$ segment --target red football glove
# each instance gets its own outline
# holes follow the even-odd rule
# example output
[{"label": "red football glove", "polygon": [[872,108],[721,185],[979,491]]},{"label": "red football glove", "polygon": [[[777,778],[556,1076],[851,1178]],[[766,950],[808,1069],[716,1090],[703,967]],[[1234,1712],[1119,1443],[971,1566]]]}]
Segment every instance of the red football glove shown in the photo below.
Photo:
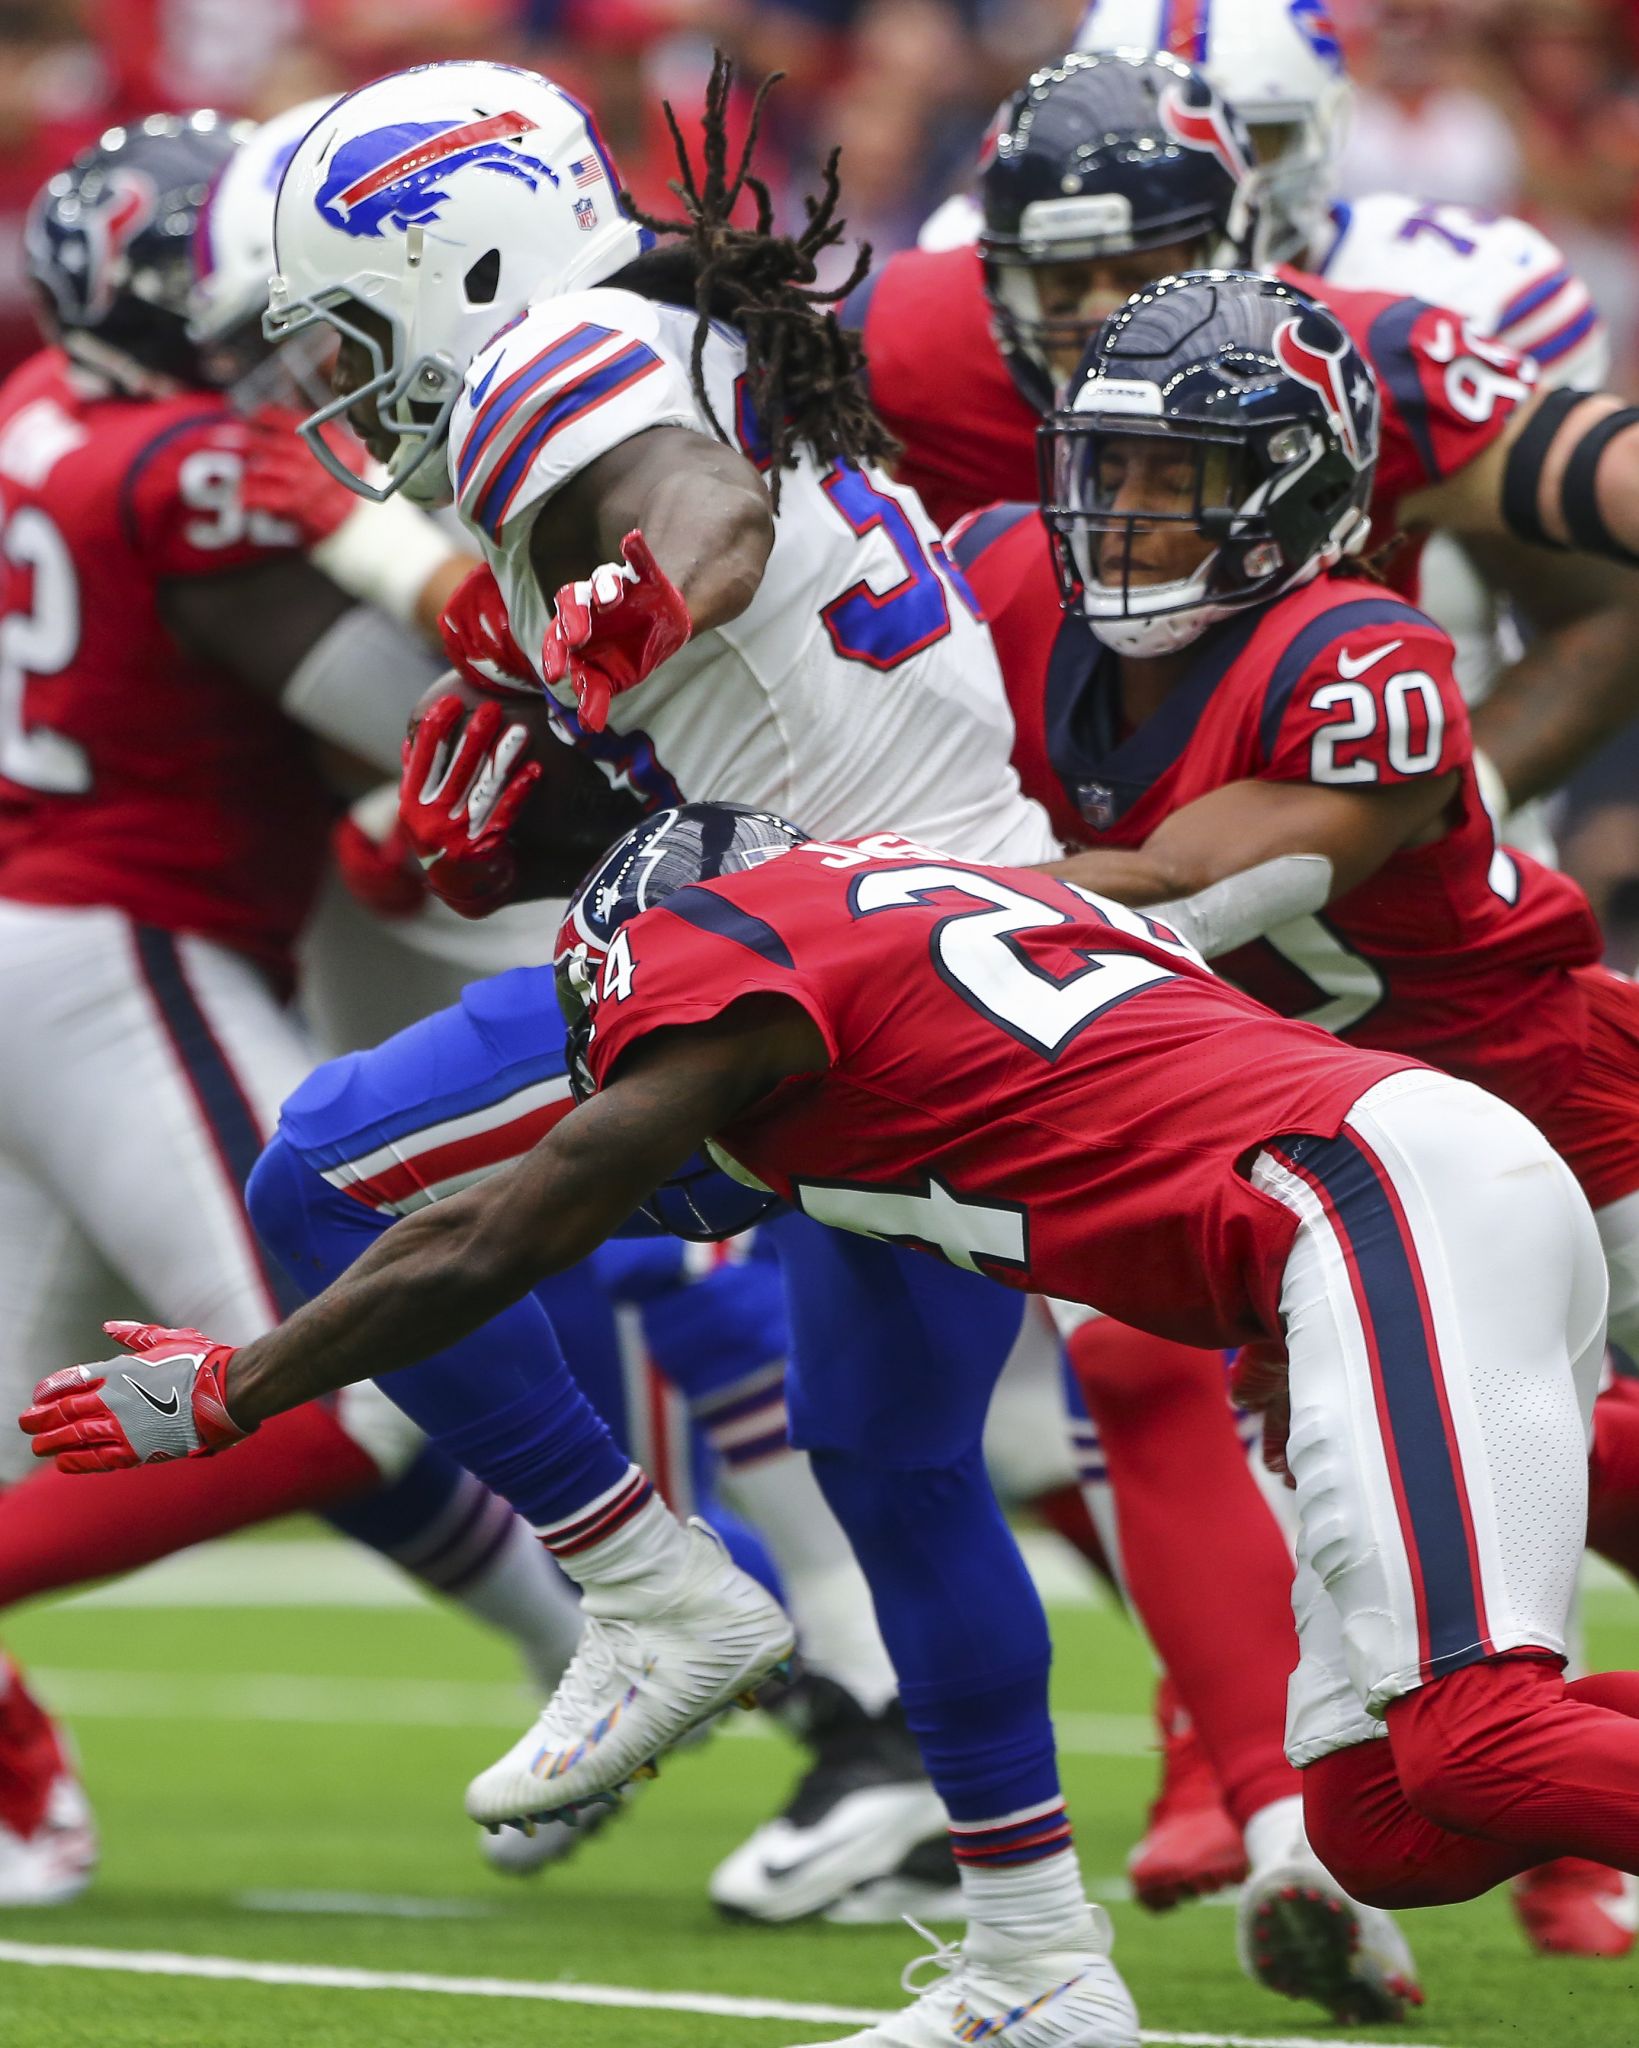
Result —
[{"label": "red football glove", "polygon": [[622,544],[624,561],[601,565],[588,580],[562,586],[555,597],[555,617],[544,638],[542,661],[547,684],[568,680],[576,696],[580,718],[590,732],[605,729],[611,698],[636,686],[689,640],[694,626],[683,597],[658,566],[640,530],[632,530]]},{"label": "red football glove", "polygon": [[[301,416],[293,410],[268,405],[242,421],[245,436],[240,498],[247,512],[271,517],[294,529],[303,547],[312,547],[330,537],[359,507],[361,500],[319,463],[295,430]],[[345,452],[361,469],[365,458],[362,448],[352,443]]]},{"label": "red football glove", "polygon": [[331,831],[331,848],[339,874],[350,894],[373,915],[384,920],[403,919],[421,910],[430,892],[426,877],[401,821],[396,820],[386,839],[378,841],[349,813],[342,816]]},{"label": "red football glove", "polygon": [[1289,1362],[1284,1345],[1274,1340],[1265,1340],[1243,1346],[1231,1363],[1230,1396],[1240,1407],[1262,1416],[1263,1432],[1262,1458],[1267,1469],[1295,1489],[1295,1483],[1287,1462],[1286,1450],[1290,1424]]},{"label": "red football glove", "polygon": [[454,693],[435,699],[405,743],[399,805],[401,825],[434,893],[465,917],[480,918],[502,905],[516,888],[516,863],[506,839],[542,769],[536,761],[515,765],[529,738],[527,727],[509,719],[503,702],[494,699],[471,709]]},{"label": "red football glove", "polygon": [[448,602],[439,620],[440,637],[453,666],[479,688],[507,691],[520,687],[531,696],[539,694],[541,683],[512,636],[504,598],[489,566],[481,562],[465,577]]},{"label": "red football glove", "polygon": [[102,1327],[137,1358],[118,1358],[64,1369],[43,1379],[34,1390],[34,1403],[18,1419],[38,1458],[53,1458],[64,1473],[97,1472],[211,1454],[249,1435],[227,1412],[223,1376],[236,1347],[217,1343],[195,1330],[113,1320]]}]

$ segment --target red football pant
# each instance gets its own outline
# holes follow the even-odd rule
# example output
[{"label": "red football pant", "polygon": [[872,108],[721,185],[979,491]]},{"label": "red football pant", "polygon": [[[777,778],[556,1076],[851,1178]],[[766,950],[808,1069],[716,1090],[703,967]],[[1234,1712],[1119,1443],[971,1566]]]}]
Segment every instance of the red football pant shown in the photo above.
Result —
[{"label": "red football pant", "polygon": [[1308,1839],[1333,1875],[1361,1903],[1390,1908],[1451,1903],[1470,1898],[1537,1864],[1571,1854],[1628,1872],[1639,1871],[1639,1673],[1604,1673],[1565,1683],[1554,1659],[1527,1651],[1481,1662],[1439,1678],[1392,1704],[1387,1713],[1388,1740],[1365,1743],[1319,1760],[1302,1773]]},{"label": "red football pant", "polygon": [[1620,1376],[1600,1394],[1594,1405],[1594,1445],[1590,1469],[1589,1546],[1639,1581],[1639,1381]]},{"label": "red football pant", "polygon": [[1293,1561],[1284,1536],[1249,1467],[1228,1400],[1223,1354],[1176,1344],[1098,1317],[1075,1330],[1067,1348],[1084,1400],[1099,1433],[1115,1503],[1127,1592],[1200,1737],[1232,1815],[1241,1826],[1262,1807],[1301,1790],[1283,1750],[1287,1680],[1298,1654],[1291,1602]]},{"label": "red football pant", "polygon": [[184,1548],[290,1512],[316,1510],[379,1485],[380,1472],[324,1404],[310,1403],[267,1422],[249,1439],[216,1456],[92,1475],[64,1475],[48,1464],[0,1496],[0,1607],[98,1578],[127,1572]]}]

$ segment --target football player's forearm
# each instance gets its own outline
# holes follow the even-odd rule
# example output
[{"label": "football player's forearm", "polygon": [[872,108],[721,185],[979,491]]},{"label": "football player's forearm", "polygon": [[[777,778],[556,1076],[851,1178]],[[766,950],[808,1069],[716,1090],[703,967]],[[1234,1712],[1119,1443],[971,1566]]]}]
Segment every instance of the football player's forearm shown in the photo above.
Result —
[{"label": "football player's forearm", "polygon": [[661,485],[650,499],[638,523],[660,566],[685,599],[695,635],[729,622],[748,609],[760,585],[773,541],[773,526],[766,495],[759,486],[745,487],[737,481],[711,480],[705,486],[683,475]]},{"label": "football player's forearm", "polygon": [[1152,857],[1147,847],[1134,849],[1092,849],[1040,864],[1040,871],[1130,906],[1140,908],[1193,892],[1202,882],[1176,874],[1171,866]]},{"label": "football player's forearm", "polygon": [[461,1195],[396,1223],[335,1283],[276,1329],[237,1350],[227,1369],[225,1391],[230,1415],[246,1429],[311,1399],[417,1362],[470,1334],[557,1268],[548,1243],[526,1265],[508,1254],[505,1244],[488,1243],[473,1212],[484,1205]]},{"label": "football player's forearm", "polygon": [[1639,636],[1632,613],[1611,608],[1539,640],[1499,680],[1492,694],[1472,711],[1473,743],[1498,772],[1511,808],[1559,787],[1587,756],[1639,715]]}]

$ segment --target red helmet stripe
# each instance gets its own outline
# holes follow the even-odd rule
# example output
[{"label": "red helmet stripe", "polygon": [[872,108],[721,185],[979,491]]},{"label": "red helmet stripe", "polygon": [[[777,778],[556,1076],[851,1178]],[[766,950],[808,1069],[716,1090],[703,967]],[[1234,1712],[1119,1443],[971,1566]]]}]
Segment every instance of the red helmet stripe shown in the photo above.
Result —
[{"label": "red helmet stripe", "polygon": [[538,124],[518,112],[506,112],[452,128],[405,151],[354,182],[339,197],[339,204],[347,210],[416,172],[486,142],[519,137],[536,129]]},{"label": "red helmet stripe", "polygon": [[1344,382],[1342,358],[1346,342],[1334,351],[1323,351],[1301,340],[1297,318],[1286,321],[1274,336],[1274,351],[1278,362],[1290,375],[1322,397],[1352,458],[1358,463],[1361,453],[1359,438]]},{"label": "red helmet stripe", "polygon": [[1169,134],[1186,147],[1207,151],[1215,155],[1238,184],[1248,176],[1249,170],[1220,103],[1214,98],[1202,107],[1191,106],[1185,101],[1181,87],[1173,85],[1161,96],[1160,109],[1162,123]]}]

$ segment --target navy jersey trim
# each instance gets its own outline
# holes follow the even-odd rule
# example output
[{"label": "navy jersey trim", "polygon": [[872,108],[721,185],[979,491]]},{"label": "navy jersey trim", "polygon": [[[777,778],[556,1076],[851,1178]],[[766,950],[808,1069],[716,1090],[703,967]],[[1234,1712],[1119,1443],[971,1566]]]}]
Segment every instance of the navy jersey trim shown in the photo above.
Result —
[{"label": "navy jersey trim", "polygon": [[1126,738],[1120,738],[1119,669],[1079,616],[1067,617],[1056,639],[1048,667],[1045,722],[1048,753],[1061,784],[1082,817],[1096,829],[1106,830],[1128,812],[1184,755],[1214,693],[1241,656],[1264,615],[1261,608],[1211,630],[1201,639],[1186,677],[1154,714]]},{"label": "navy jersey trim", "polygon": [[1027,503],[1009,503],[990,506],[976,513],[947,538],[947,546],[959,570],[967,575],[989,547],[1013,530],[1024,520],[1038,516],[1038,507]]},{"label": "navy jersey trim", "polygon": [[1329,646],[1356,630],[1377,625],[1400,625],[1409,629],[1427,630],[1431,623],[1425,615],[1406,603],[1387,596],[1350,601],[1330,609],[1304,627],[1288,645],[1273,668],[1266,688],[1259,726],[1259,750],[1262,766],[1271,761],[1280,726],[1292,695],[1314,660]]},{"label": "navy jersey trim", "polygon": [[780,934],[763,920],[706,887],[692,884],[667,897],[661,907],[696,929],[745,947],[782,969],[794,971],[795,962]]},{"label": "navy jersey trim", "polygon": [[1387,388],[1414,443],[1428,480],[1438,481],[1442,477],[1428,421],[1428,402],[1410,345],[1411,332],[1428,307],[1424,301],[1398,298],[1373,319],[1368,333],[1368,355],[1380,384]]}]

